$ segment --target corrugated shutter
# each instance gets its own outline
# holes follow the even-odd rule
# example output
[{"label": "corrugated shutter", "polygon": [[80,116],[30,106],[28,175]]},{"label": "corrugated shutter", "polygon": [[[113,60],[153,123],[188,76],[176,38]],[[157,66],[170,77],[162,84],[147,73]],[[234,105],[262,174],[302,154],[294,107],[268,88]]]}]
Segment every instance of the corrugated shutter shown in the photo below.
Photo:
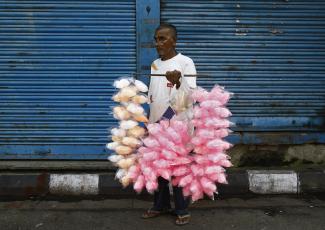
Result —
[{"label": "corrugated shutter", "polygon": [[[217,83],[224,86],[236,94],[230,103],[230,107],[234,115],[233,119],[237,124],[235,130],[244,132],[279,131],[286,131],[286,135],[301,132],[324,132],[325,123],[324,119],[325,111],[325,1],[309,1],[305,0],[287,1],[243,1],[216,1],[194,0],[184,2],[180,0],[161,0],[161,21],[176,24],[179,32],[178,51],[193,58],[199,73],[209,73],[212,77],[201,77],[198,84],[208,88]],[[290,138],[289,143],[296,142]]]},{"label": "corrugated shutter", "polygon": [[73,159],[99,159],[106,158],[105,149],[108,133],[106,129],[116,124],[109,111],[112,104],[111,97],[113,93],[112,82],[116,78],[136,71],[136,38],[135,23],[136,11],[135,0],[123,0],[115,1],[111,0],[99,1],[82,0],[70,1],[66,0],[20,1],[9,0],[0,2],[0,138],[0,158]]}]

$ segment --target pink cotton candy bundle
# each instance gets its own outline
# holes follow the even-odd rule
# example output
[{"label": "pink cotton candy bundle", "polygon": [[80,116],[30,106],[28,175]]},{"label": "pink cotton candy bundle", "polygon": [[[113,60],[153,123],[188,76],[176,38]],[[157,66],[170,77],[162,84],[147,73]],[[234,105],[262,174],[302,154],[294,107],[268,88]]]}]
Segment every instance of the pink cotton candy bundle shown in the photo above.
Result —
[{"label": "pink cotton candy bundle", "polygon": [[190,137],[190,135],[188,135],[188,124],[189,126],[188,122],[179,120],[178,121],[177,117],[173,117],[175,118],[170,121],[170,127],[177,131],[181,137],[183,139],[181,140],[189,139]]},{"label": "pink cotton candy bundle", "polygon": [[[231,96],[231,94],[219,86],[215,86],[210,92],[202,88],[194,89],[191,95],[192,99],[198,103],[194,106],[193,113],[194,118],[190,121],[182,119],[176,115],[170,120],[162,120],[156,124],[147,124],[148,136],[141,139],[142,146],[138,148],[136,152],[137,164],[133,165],[126,170],[118,172],[135,184],[133,186],[138,193],[145,189],[152,194],[158,187],[158,177],[162,177],[171,181],[173,185],[182,187],[184,195],[191,197],[192,201],[200,200],[206,195],[213,199],[217,189],[216,183],[227,183],[225,169],[232,165],[226,152],[232,145],[223,139],[231,132],[228,128],[233,124],[228,119],[231,113],[225,106]],[[189,128],[191,124],[196,128],[193,134],[189,135]],[[122,161],[120,165],[128,164],[130,161]],[[132,138],[132,145],[139,145]],[[129,108],[128,112],[134,112],[133,108]],[[125,141],[129,140],[128,138],[120,137]],[[113,148],[118,148],[110,144],[109,146]]]},{"label": "pink cotton candy bundle", "polygon": [[136,179],[134,183],[134,186],[133,187],[136,192],[140,193],[145,185],[145,180],[143,175],[139,175]]},{"label": "pink cotton candy bundle", "polygon": [[[216,103],[210,101],[206,101],[210,103],[205,104],[205,106],[196,106],[193,111],[194,115],[194,117],[201,118],[213,117],[220,118],[226,118],[232,115],[230,111],[226,108],[224,107],[220,107],[221,103],[218,102]],[[205,109],[202,109],[203,108]]]},{"label": "pink cotton candy bundle", "polygon": [[206,118],[204,122],[203,120],[203,125],[208,128],[212,128],[216,129],[223,128],[227,128],[231,126],[232,124],[229,120],[225,119],[221,119],[214,117],[208,117],[210,118]]},{"label": "pink cotton candy bundle", "polygon": [[142,140],[144,146],[140,147],[137,152],[138,160],[138,168],[132,167],[129,176],[134,183],[134,189],[139,192],[145,189],[150,193],[154,192],[157,188],[157,178],[162,177],[168,180],[174,175],[174,171],[178,167],[177,176],[187,172],[185,168],[179,168],[178,165],[186,165],[192,162],[192,160],[188,153],[193,149],[189,145],[189,141],[191,137],[188,132],[188,123],[184,121],[179,121],[176,117],[170,120],[162,120],[157,123],[147,125],[148,132],[148,136]]},{"label": "pink cotton candy bundle", "polygon": [[224,138],[229,135],[232,131],[226,128],[221,128],[214,131],[214,133],[215,137],[222,138]]},{"label": "pink cotton candy bundle", "polygon": [[149,151],[142,155],[143,160],[148,161],[155,161],[153,160],[158,159],[159,155],[159,153],[155,151]]},{"label": "pink cotton candy bundle", "polygon": [[212,112],[217,116],[221,118],[226,118],[232,115],[230,111],[226,108],[222,107],[216,107],[218,108],[213,108]]},{"label": "pink cotton candy bundle", "polygon": [[203,139],[213,139],[215,136],[215,130],[213,129],[199,129],[198,131],[197,129],[196,135],[198,136],[195,136]]},{"label": "pink cotton candy bundle", "polygon": [[206,143],[206,146],[210,149],[221,149],[221,151],[229,149],[231,146],[231,144],[218,138],[217,138],[215,139],[214,139]]},{"label": "pink cotton candy bundle", "polygon": [[223,160],[214,162],[208,158],[202,157],[196,157],[194,161],[191,164],[190,169],[180,166],[174,169],[173,174],[174,176],[173,181],[173,185],[177,185],[183,187],[183,194],[191,197],[192,201],[195,201],[203,198],[204,194],[208,195],[209,197],[214,198],[214,193],[217,193],[217,188],[216,183],[227,183],[226,178],[225,171],[223,167],[230,167],[231,163],[227,160]]},{"label": "pink cotton candy bundle", "polygon": [[173,172],[173,185],[177,185],[183,187],[183,194],[186,196],[190,196],[193,201],[203,198],[205,194],[213,199],[214,197],[214,193],[217,193],[217,183],[227,183],[226,176],[224,168],[231,166],[230,157],[224,152],[231,147],[231,144],[222,139],[227,136],[231,131],[227,128],[233,124],[227,118],[232,114],[225,106],[229,99],[231,94],[219,86],[216,86],[209,92],[201,88],[196,89],[192,93],[192,99],[199,103],[194,106],[194,116],[192,122],[195,127],[195,131],[193,136],[190,141],[193,146],[193,151],[194,153],[191,158],[191,162],[186,164],[180,164],[174,167]]},{"label": "pink cotton candy bundle", "polygon": [[200,107],[205,109],[206,110],[213,109],[221,106],[223,104],[219,102],[220,101],[210,99],[205,101],[204,101],[200,103]]},{"label": "pink cotton candy bundle", "polygon": [[208,99],[209,95],[209,93],[204,89],[200,87],[198,87],[192,92],[191,97],[195,102],[202,102]]},{"label": "pink cotton candy bundle", "polygon": [[206,177],[201,177],[200,182],[201,187],[204,193],[208,195],[209,197],[213,197],[214,193],[215,193],[217,188],[214,182],[210,179]]},{"label": "pink cotton candy bundle", "polygon": [[163,130],[163,129],[159,123],[154,123],[152,124],[148,124],[148,127],[147,125],[149,135],[152,134],[150,135],[156,136],[160,135],[160,134]]},{"label": "pink cotton candy bundle", "polygon": [[201,117],[201,118],[205,117],[209,117],[210,115],[209,111],[207,110],[202,110],[199,106],[195,106],[197,107],[194,107],[193,111],[194,115],[194,117]]},{"label": "pink cotton candy bundle", "polygon": [[185,166],[176,166],[178,167],[174,167],[173,170],[173,175],[176,176],[182,176],[189,173],[190,172],[189,169],[190,171],[189,167]]},{"label": "pink cotton candy bundle", "polygon": [[153,137],[147,136],[149,137],[146,137],[143,141],[144,145],[148,147],[148,148],[157,149],[157,150],[160,149],[161,146],[160,145],[159,141]]},{"label": "pink cotton candy bundle", "polygon": [[227,103],[233,94],[225,90],[224,89],[223,87],[219,86],[215,86],[211,91],[209,94],[208,98],[210,99],[219,101],[223,105]]}]

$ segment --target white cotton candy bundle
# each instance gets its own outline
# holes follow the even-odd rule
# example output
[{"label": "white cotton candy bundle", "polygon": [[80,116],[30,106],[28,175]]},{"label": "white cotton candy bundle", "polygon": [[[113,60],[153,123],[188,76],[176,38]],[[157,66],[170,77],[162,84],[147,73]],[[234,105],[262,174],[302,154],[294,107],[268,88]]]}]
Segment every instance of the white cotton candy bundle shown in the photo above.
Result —
[{"label": "white cotton candy bundle", "polygon": [[114,163],[118,162],[119,161],[124,158],[122,155],[112,155],[108,157],[108,160]]},{"label": "white cotton candy bundle", "polygon": [[[152,192],[157,187],[156,176],[152,174],[146,176],[146,184],[138,178],[140,174],[140,170],[133,170],[138,168],[138,156],[132,153],[136,152],[137,148],[141,147],[142,143],[141,139],[144,137],[146,132],[144,128],[139,126],[139,123],[147,123],[148,121],[144,110],[141,105],[147,102],[148,100],[147,96],[141,93],[149,91],[146,85],[140,81],[128,78],[124,78],[114,81],[114,87],[120,90],[114,95],[112,99],[120,104],[113,108],[113,115],[115,119],[120,120],[119,128],[114,128],[110,130],[112,135],[111,138],[113,142],[107,144],[106,147],[111,150],[115,151],[116,154],[107,158],[116,166],[120,168],[116,173],[116,177],[124,187],[128,186],[131,182],[138,184],[134,187],[141,186],[147,186],[145,187]],[[147,180],[150,176],[151,181]]]},{"label": "white cotton candy bundle", "polygon": [[120,92],[120,96],[123,97],[128,97],[130,98],[136,95],[137,93],[137,88],[133,86],[127,86],[129,87],[122,88]]},{"label": "white cotton candy bundle", "polygon": [[144,95],[134,95],[136,96],[132,97],[132,102],[136,104],[143,104],[148,102],[148,98]]},{"label": "white cotton candy bundle", "polygon": [[139,115],[139,114],[143,114],[144,112],[144,111],[143,107],[134,103],[129,103],[127,107],[126,106],[126,110],[130,112],[131,113]]},{"label": "white cotton candy bundle", "polygon": [[126,131],[123,129],[122,129],[115,128],[111,129],[111,134],[115,136],[124,137],[126,136]]},{"label": "white cotton candy bundle", "polygon": [[135,121],[144,123],[148,123],[149,120],[148,119],[145,115],[140,114],[140,115],[135,114],[135,115],[132,116]]},{"label": "white cotton candy bundle", "polygon": [[122,94],[120,92],[116,94],[115,94],[112,99],[116,102],[123,103],[129,102],[130,98],[128,95]]},{"label": "white cotton candy bundle", "polygon": [[138,80],[136,80],[135,79],[134,84],[137,88],[139,91],[144,93],[148,91],[148,87],[142,82]]},{"label": "white cotton candy bundle", "polygon": [[114,84],[113,84],[115,88],[121,89],[126,87],[130,85],[131,81],[130,83],[129,79],[124,78],[119,80],[114,81]]},{"label": "white cotton candy bundle", "polygon": [[145,129],[139,126],[134,126],[134,127],[127,130],[127,136],[130,136],[138,138],[138,139],[143,137],[144,136],[146,132]]},{"label": "white cotton candy bundle", "polygon": [[116,147],[115,150],[117,154],[122,155],[128,155],[132,153],[133,152],[133,148],[132,148],[128,146],[120,145]]},{"label": "white cotton candy bundle", "polygon": [[106,148],[110,150],[115,150],[118,145],[119,147],[119,143],[117,142],[111,142],[106,144]]},{"label": "white cotton candy bundle", "polygon": [[123,130],[128,130],[133,128],[137,126],[138,124],[138,122],[131,120],[124,120],[120,122],[120,128],[125,129]]},{"label": "white cotton candy bundle", "polygon": [[119,167],[126,170],[134,164],[135,160],[135,158],[131,157],[127,158],[121,159],[117,162],[118,167]]},{"label": "white cotton candy bundle", "polygon": [[136,138],[134,137],[123,137],[122,141],[122,145],[123,144],[132,148],[135,148],[141,146],[142,142]]},{"label": "white cotton candy bundle", "polygon": [[127,187],[131,182],[131,178],[126,175],[127,176],[122,177],[120,180],[121,183],[123,187]]},{"label": "white cotton candy bundle", "polygon": [[115,175],[115,178],[120,179],[125,176],[127,175],[127,171],[124,169],[118,169]]},{"label": "white cotton candy bundle", "polygon": [[118,142],[119,144],[122,140],[122,137],[118,136],[113,136],[115,135],[111,136],[111,138],[113,142]]},{"label": "white cotton candy bundle", "polygon": [[117,106],[113,108],[113,110],[114,118],[120,120],[125,120],[129,119],[131,115],[127,109],[125,107],[121,106]]},{"label": "white cotton candy bundle", "polygon": [[119,180],[123,187],[127,187],[132,181],[130,175],[129,170],[133,165],[134,167],[136,160],[137,162],[137,158],[135,154],[132,154],[128,155],[123,155],[125,156],[119,155],[115,155],[115,157],[114,159],[112,155],[110,159],[117,167],[119,167],[121,171],[117,171],[121,174],[115,177]]}]

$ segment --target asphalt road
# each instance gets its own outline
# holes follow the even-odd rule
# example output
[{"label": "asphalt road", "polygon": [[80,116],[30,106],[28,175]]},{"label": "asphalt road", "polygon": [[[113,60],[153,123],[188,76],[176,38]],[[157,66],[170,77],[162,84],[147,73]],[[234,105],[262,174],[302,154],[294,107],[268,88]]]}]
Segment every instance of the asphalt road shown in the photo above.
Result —
[{"label": "asphalt road", "polygon": [[21,201],[4,201],[0,202],[0,230],[29,230],[33,229],[62,230],[103,230],[111,229],[126,230],[130,229],[134,230],[139,229],[143,230],[150,229],[187,229],[204,230],[204,229],[237,230],[325,230],[325,200],[318,197],[301,198],[281,196],[265,197],[245,198],[231,198],[212,201],[205,200],[192,204],[190,209],[192,216],[191,223],[185,226],[179,227],[174,224],[174,216],[170,215],[164,215],[153,219],[145,220],[140,218],[142,212],[148,207],[150,207],[151,202],[142,200],[132,199],[111,199],[89,200],[72,201],[68,200],[62,201],[35,201],[31,200]]}]

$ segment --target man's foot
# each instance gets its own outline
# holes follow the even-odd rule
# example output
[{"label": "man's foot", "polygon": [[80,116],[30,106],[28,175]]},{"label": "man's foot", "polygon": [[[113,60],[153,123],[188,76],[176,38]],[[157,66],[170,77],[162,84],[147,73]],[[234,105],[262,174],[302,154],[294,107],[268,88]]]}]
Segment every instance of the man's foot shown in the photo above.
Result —
[{"label": "man's foot", "polygon": [[177,215],[177,217],[175,223],[177,225],[184,225],[189,223],[191,215],[190,217],[190,214],[186,214],[184,215]]},{"label": "man's foot", "polygon": [[155,210],[151,209],[148,209],[147,211],[142,214],[142,218],[146,219],[156,217],[160,215],[170,213],[171,211],[171,209],[164,209],[160,211]]},{"label": "man's foot", "polygon": [[150,210],[148,210],[142,214],[142,218],[145,219],[156,217],[162,214],[162,213],[161,211],[157,211],[149,209]]}]

